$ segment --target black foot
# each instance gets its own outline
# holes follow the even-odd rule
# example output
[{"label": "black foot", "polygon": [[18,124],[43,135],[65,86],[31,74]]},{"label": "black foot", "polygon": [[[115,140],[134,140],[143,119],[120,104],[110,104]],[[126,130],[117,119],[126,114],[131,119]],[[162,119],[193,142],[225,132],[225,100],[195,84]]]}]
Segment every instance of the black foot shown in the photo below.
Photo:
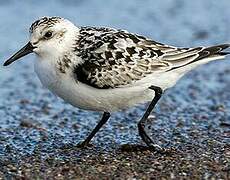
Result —
[{"label": "black foot", "polygon": [[161,146],[155,143],[154,142],[149,136],[145,130],[145,125],[141,122],[137,124],[139,125],[138,126],[139,134],[144,142],[145,142],[149,150],[152,150],[150,151],[162,154],[166,154],[170,152],[172,150],[170,149],[161,147]]},{"label": "black foot", "polygon": [[170,148],[164,148],[156,144],[152,144],[154,145],[149,146],[149,148],[152,152],[161,154],[166,155],[164,154],[168,155],[166,154],[172,154],[176,151],[174,149]]},{"label": "black foot", "polygon": [[165,151],[163,150],[165,149],[155,143],[153,141],[149,136],[145,130],[145,125],[144,123],[140,121],[138,124],[138,128],[139,134],[140,135],[142,139],[151,150],[159,152]]}]

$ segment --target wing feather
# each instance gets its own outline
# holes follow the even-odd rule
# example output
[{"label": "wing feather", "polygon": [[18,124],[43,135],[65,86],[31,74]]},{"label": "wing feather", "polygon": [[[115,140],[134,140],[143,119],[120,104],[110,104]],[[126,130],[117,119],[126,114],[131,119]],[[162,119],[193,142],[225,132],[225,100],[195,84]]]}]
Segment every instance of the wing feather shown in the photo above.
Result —
[{"label": "wing feather", "polygon": [[76,53],[83,59],[83,63],[76,66],[75,71],[76,79],[96,88],[113,88],[131,84],[153,73],[161,71],[168,71],[188,64],[211,55],[220,55],[223,49],[226,49],[229,45],[216,46],[208,48],[201,47],[193,48],[177,48],[159,43],[138,35],[129,33],[125,31],[106,28],[82,27],[80,31],[80,37],[77,43]]}]

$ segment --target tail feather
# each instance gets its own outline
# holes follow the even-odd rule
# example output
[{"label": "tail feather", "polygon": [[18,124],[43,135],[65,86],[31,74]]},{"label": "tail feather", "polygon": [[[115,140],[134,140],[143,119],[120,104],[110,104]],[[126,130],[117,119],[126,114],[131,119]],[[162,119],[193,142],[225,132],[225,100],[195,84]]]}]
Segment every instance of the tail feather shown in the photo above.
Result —
[{"label": "tail feather", "polygon": [[224,52],[222,51],[230,47],[230,44],[221,44],[223,45],[210,46],[212,47],[205,48],[197,54],[199,54],[199,56],[195,61],[210,57],[218,55],[220,56],[224,56],[230,53],[228,52]]},{"label": "tail feather", "polygon": [[175,58],[175,54],[174,57],[172,55],[168,56],[165,56],[170,64],[171,62],[172,67],[169,71],[182,67],[186,66],[193,63],[207,59],[219,59],[223,58],[227,55],[230,54],[230,52],[228,52],[222,51],[229,48],[230,46],[230,44],[220,44],[222,45],[218,45],[205,48],[197,47],[199,48],[193,48],[183,52],[183,57],[181,54]]},{"label": "tail feather", "polygon": [[230,55],[230,52],[220,52],[219,55],[224,56],[228,55],[229,53]]}]

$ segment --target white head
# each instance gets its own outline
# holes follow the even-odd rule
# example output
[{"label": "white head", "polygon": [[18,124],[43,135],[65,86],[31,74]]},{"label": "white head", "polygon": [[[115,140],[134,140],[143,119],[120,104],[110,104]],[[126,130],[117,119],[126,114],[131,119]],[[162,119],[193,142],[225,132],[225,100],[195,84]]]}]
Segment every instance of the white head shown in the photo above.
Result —
[{"label": "white head", "polygon": [[75,43],[74,42],[74,36],[75,36],[78,29],[74,24],[67,20],[59,17],[43,17],[32,24],[30,28],[30,40],[27,44],[4,63],[4,67],[10,64],[20,58],[28,54],[33,52],[35,53],[42,58],[42,59],[53,55],[52,53],[60,53],[67,50],[68,49],[73,45],[71,42]]}]

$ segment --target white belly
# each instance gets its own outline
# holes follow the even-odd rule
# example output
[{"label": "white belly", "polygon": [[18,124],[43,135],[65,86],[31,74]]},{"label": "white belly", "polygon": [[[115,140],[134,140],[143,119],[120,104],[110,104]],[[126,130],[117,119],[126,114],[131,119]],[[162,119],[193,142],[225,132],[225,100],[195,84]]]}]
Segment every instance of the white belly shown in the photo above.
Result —
[{"label": "white belly", "polygon": [[154,97],[154,91],[140,85],[139,86],[119,88],[113,89],[100,89],[94,88],[80,82],[76,82],[72,75],[69,73],[61,73],[55,70],[54,65],[47,63],[47,61],[37,60],[35,64],[35,70],[40,80],[44,86],[73,106],[88,110],[100,111],[104,111],[111,112],[130,107],[135,105],[139,103],[143,103],[150,100]]}]

